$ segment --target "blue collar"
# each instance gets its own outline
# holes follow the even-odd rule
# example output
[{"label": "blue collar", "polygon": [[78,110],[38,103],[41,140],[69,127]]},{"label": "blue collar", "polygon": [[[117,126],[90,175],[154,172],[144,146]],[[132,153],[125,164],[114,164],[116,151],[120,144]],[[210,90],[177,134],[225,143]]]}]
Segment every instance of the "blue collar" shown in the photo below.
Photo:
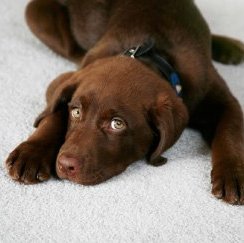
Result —
[{"label": "blue collar", "polygon": [[165,58],[164,58],[158,54],[157,53],[154,48],[154,41],[150,41],[143,44],[144,45],[139,45],[135,47],[130,48],[123,53],[123,54],[132,58],[147,57],[151,59],[162,74],[170,83],[173,88],[176,92],[178,96],[181,96],[182,87],[181,84],[180,79],[178,74],[171,65],[167,62]]}]

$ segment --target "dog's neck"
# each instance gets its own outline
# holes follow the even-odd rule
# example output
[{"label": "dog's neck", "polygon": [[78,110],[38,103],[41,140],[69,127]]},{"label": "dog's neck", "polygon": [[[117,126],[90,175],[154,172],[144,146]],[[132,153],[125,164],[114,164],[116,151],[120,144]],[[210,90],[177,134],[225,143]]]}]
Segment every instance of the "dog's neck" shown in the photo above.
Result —
[{"label": "dog's neck", "polygon": [[154,42],[153,40],[149,40],[149,41],[144,43],[144,44],[129,48],[122,54],[131,57],[131,58],[142,59],[143,62],[148,62],[154,67],[168,80],[172,87],[180,97],[182,88],[179,76],[176,71],[164,57],[158,54],[157,50],[154,47]]}]

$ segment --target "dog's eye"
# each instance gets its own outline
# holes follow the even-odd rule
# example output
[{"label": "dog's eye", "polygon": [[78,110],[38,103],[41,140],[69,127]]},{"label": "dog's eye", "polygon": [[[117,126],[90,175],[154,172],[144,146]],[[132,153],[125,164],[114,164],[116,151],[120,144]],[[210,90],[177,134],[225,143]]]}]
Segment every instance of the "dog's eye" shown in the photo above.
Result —
[{"label": "dog's eye", "polygon": [[125,122],[120,118],[116,117],[112,119],[111,124],[111,128],[115,130],[119,130],[124,129],[126,125],[125,126]]},{"label": "dog's eye", "polygon": [[81,112],[80,108],[74,108],[71,110],[71,114],[73,118],[77,119],[81,117]]}]

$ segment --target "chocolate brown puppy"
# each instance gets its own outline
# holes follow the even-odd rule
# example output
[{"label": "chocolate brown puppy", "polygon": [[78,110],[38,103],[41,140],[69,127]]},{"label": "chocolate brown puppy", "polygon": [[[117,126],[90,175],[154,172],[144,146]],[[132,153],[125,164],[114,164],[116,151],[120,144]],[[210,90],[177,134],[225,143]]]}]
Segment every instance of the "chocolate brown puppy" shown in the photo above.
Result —
[{"label": "chocolate brown puppy", "polygon": [[186,126],[199,130],[212,149],[212,192],[216,197],[233,204],[244,204],[244,137],[243,116],[239,103],[232,95],[225,82],[217,72],[212,63],[212,58],[225,63],[240,63],[244,56],[244,47],[241,42],[221,36],[211,35],[207,25],[193,1],[189,0],[154,0],[150,1],[116,0],[112,1],[108,0],[34,0],[29,3],[26,10],[27,23],[35,35],[49,47],[64,57],[76,62],[80,66],[77,71],[63,74],[52,82],[47,91],[47,106],[35,122],[36,130],[30,138],[18,146],[10,155],[6,162],[11,177],[16,180],[28,184],[47,180],[51,174],[57,174],[59,178],[66,179],[85,185],[97,184],[122,172],[134,161],[145,158],[148,163],[157,166],[164,164],[167,160],[160,155],[175,143]]}]

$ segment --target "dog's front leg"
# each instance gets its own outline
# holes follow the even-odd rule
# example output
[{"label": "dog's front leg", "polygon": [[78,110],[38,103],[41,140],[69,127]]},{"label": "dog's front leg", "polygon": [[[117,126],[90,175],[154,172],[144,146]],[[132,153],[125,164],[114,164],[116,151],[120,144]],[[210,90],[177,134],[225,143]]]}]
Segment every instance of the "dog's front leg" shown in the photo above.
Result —
[{"label": "dog's front leg", "polygon": [[233,204],[244,204],[244,131],[243,114],[240,105],[230,92],[224,81],[213,68],[209,74],[207,80],[204,84],[205,86],[209,87],[204,99],[199,104],[191,115],[190,126],[201,131],[202,135],[212,148],[212,164],[213,166],[211,174],[212,188],[212,193],[218,198],[222,199],[227,202]]},{"label": "dog's front leg", "polygon": [[60,147],[62,144],[64,139],[66,126],[64,123],[66,123],[64,116],[65,116],[64,111],[60,110],[55,113],[48,115],[40,121],[40,123],[34,133],[24,142],[19,145],[9,156],[6,162],[6,166],[8,170],[8,172],[12,179],[27,184],[31,184],[40,182],[49,179],[52,173],[54,173],[56,157]]},{"label": "dog's front leg", "polygon": [[[55,105],[59,93],[63,91],[63,87],[68,88],[63,93],[70,91],[69,85],[69,80],[72,76],[73,72],[62,74],[50,84],[46,94],[47,102],[47,107],[36,120],[35,125],[37,128],[33,134],[25,141],[15,148],[13,152],[9,156],[6,161],[6,165],[8,172],[12,179],[13,179],[26,184],[31,184],[40,182],[49,179],[51,175],[55,172],[55,163],[57,154],[64,140],[67,128],[67,116],[68,114],[67,105]],[[58,107],[54,110],[54,106]]]},{"label": "dog's front leg", "polygon": [[211,175],[212,179],[212,192],[217,198],[221,198],[225,201],[232,204],[244,204],[244,138],[243,119],[243,115],[240,107],[237,101],[233,99],[233,100],[228,102],[224,107],[218,123],[216,129],[215,135],[212,144],[212,153],[213,167]]}]

